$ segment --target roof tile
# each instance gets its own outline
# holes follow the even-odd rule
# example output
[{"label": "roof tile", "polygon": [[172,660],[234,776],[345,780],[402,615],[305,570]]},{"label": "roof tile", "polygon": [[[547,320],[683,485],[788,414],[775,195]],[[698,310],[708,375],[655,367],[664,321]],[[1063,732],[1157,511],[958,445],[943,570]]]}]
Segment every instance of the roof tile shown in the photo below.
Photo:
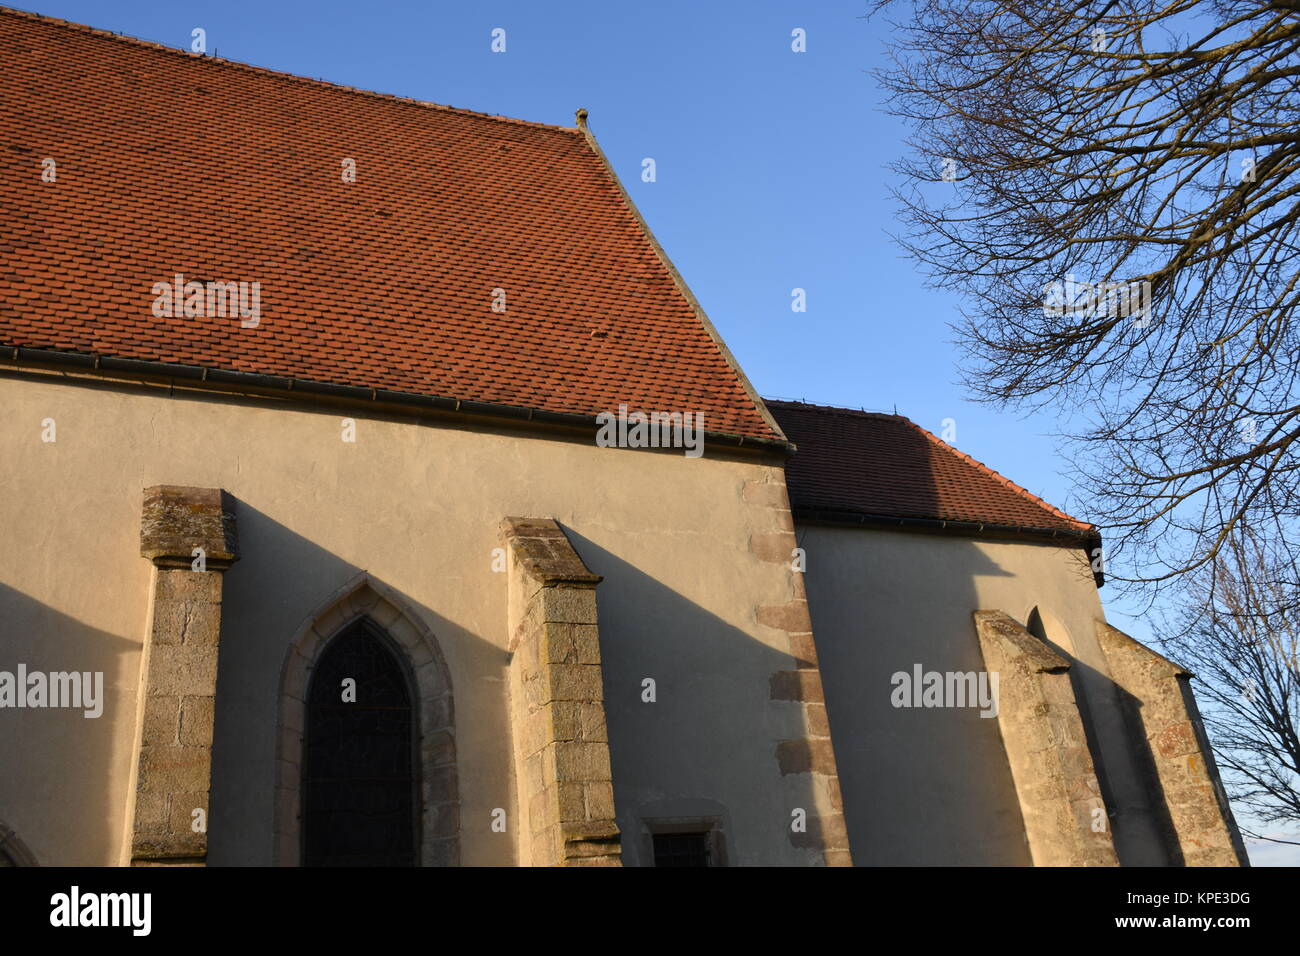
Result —
[{"label": "roof tile", "polygon": [[1091,533],[1095,528],[1064,513],[902,416],[773,400],[766,403],[782,429],[798,450],[786,465],[788,490],[794,509],[886,518],[907,518],[976,523],[1079,535]]},{"label": "roof tile", "polygon": [[[583,414],[614,410],[621,401],[643,410],[702,412],[708,430],[762,438],[779,438],[661,258],[606,166],[582,132],[365,92],[193,54],[27,13],[0,8],[0,201],[5,227],[0,239],[7,281],[0,285],[0,344],[172,362]],[[155,319],[152,286],[177,274],[200,280],[261,282],[262,320],[255,329],[230,318]],[[45,156],[57,161],[57,183],[40,179]],[[344,158],[357,160],[357,182],[341,181]],[[490,309],[496,288],[507,291],[507,312]]]}]

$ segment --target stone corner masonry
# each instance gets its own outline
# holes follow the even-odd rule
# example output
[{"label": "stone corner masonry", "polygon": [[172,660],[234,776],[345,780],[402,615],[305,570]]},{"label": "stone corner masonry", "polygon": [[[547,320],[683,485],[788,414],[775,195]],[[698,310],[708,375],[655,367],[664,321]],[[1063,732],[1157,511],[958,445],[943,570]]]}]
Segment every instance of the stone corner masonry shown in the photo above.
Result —
[{"label": "stone corner masonry", "polygon": [[1096,632],[1114,681],[1124,694],[1126,717],[1139,741],[1145,743],[1167,813],[1166,838],[1177,856],[1188,866],[1248,866],[1246,851],[1218,775],[1213,756],[1191,689],[1191,673],[1110,625],[1099,620]]},{"label": "stone corner masonry", "polygon": [[790,600],[753,606],[754,624],[773,633],[784,633],[791,666],[774,672],[769,677],[769,707],[773,708],[773,725],[787,728],[776,742],[775,755],[787,799],[801,804],[806,817],[803,829],[788,828],[788,840],[793,847],[819,857],[824,866],[853,866],[844,805],[803,572],[794,568],[799,549],[783,469],[775,468],[764,478],[745,481],[739,490],[755,521],[749,550],[760,563],[779,566],[788,577]]},{"label": "stone corner masonry", "polygon": [[141,530],[141,554],[154,564],[148,626],[142,653],[135,750],[122,862],[134,866],[180,865],[199,866],[206,864],[211,757],[224,572],[239,558],[233,500],[221,489],[163,485],[145,488]]},{"label": "stone corner masonry", "polygon": [[519,863],[537,866],[621,866],[620,834],[616,824],[611,766],[603,694],[596,593],[601,577],[589,571],[553,518],[506,517],[499,528],[508,550],[511,718],[520,823]]}]

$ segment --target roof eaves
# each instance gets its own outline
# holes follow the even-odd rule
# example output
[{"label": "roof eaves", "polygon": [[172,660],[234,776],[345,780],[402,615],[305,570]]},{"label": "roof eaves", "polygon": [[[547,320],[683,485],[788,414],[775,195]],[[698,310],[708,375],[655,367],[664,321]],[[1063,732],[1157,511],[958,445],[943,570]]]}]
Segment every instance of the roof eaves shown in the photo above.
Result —
[{"label": "roof eaves", "polygon": [[1008,524],[993,522],[876,514],[854,509],[841,509],[794,505],[794,517],[812,521],[839,524],[908,527],[977,536],[984,533],[1050,539],[1064,539],[1078,543],[1085,543],[1100,535],[1095,526],[1073,529]]},{"label": "roof eaves", "polygon": [[[86,353],[0,344],[0,368],[28,365],[87,375],[115,374],[134,380],[166,380],[178,385],[227,391],[247,391],[251,394],[269,394],[279,397],[316,396],[363,404],[380,403],[419,410],[449,412],[485,419],[521,421],[583,429],[597,429],[601,424],[596,414],[558,411],[463,398],[405,392],[373,386],[346,385],[294,377]],[[755,450],[789,457],[796,449],[789,440],[707,430],[702,433],[706,443],[715,447]]]}]

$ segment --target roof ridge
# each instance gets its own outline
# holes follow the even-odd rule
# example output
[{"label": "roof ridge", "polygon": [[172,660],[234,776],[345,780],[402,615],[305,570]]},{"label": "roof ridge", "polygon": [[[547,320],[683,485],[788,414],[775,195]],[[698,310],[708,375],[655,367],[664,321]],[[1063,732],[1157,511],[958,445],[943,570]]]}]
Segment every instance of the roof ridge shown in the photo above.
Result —
[{"label": "roof ridge", "polygon": [[361,96],[400,103],[482,119],[580,136],[582,131],[574,127],[561,126],[494,114],[341,84],[327,80],[285,72],[240,61],[195,53],[153,41],[43,14],[0,5],[0,16],[11,15],[134,46],[157,50],[192,60],[217,64],[232,69]]},{"label": "roof ridge", "polygon": [[861,417],[895,418],[909,421],[905,416],[894,413],[871,411],[860,408],[826,405],[795,400],[764,398],[763,400],[766,404],[810,410],[825,413],[850,413]]},{"label": "roof ridge", "polygon": [[579,109],[575,115],[585,143],[600,165],[607,183],[613,187],[623,209],[630,217],[639,234],[648,242],[652,253],[658,260],[693,313],[695,320],[712,342],[730,372],[765,425],[784,440],[785,436],[781,427],[708,316],[702,305],[672,260],[627,190],[587,123],[587,110]]},{"label": "roof ridge", "polygon": [[1030,500],[1057,516],[1074,524],[1082,529],[1092,529],[1096,526],[1089,522],[1082,521],[1065,512],[1011,480],[989,466],[942,440],[926,429],[904,416],[897,416],[913,428],[919,431],[934,443],[972,464],[978,469],[1014,492]]}]

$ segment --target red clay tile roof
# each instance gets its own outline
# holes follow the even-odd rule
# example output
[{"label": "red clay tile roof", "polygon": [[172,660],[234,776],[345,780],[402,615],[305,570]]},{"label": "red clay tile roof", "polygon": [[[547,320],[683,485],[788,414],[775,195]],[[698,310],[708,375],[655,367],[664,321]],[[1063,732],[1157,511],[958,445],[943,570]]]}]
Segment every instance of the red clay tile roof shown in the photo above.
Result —
[{"label": "red clay tile roof", "polygon": [[798,451],[786,464],[787,483],[793,507],[800,512],[826,512],[887,518],[910,518],[983,524],[1085,536],[1095,531],[1092,525],[1074,519],[903,417],[793,402],[767,401],[769,409]]},{"label": "red clay tile roof", "polygon": [[[580,130],[507,119],[356,90],[200,56],[18,11],[0,11],[0,345],[90,353],[591,415],[627,403],[632,409],[703,412],[707,430],[761,438],[780,438],[679,287],[604,162]],[[228,318],[155,319],[152,286],[180,273],[188,280],[261,282],[262,319],[255,329]],[[42,159],[56,159],[57,183],[42,182]],[[343,159],[356,160],[357,182],[342,182]],[[492,312],[493,289],[505,289],[507,312]]]}]

